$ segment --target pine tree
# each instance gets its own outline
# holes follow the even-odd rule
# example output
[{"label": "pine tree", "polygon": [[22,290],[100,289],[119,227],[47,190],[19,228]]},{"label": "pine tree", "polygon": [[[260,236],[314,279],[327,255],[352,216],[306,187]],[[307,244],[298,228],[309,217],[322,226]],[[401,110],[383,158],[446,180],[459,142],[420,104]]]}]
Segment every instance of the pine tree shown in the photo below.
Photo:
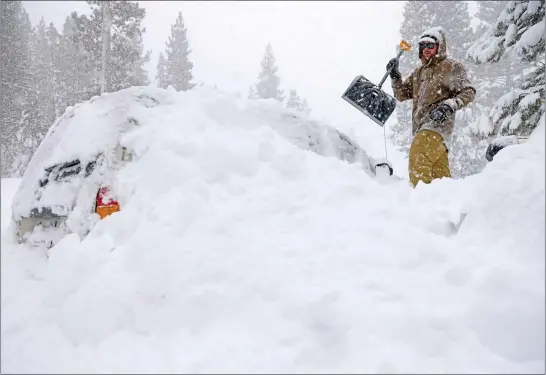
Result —
[{"label": "pine tree", "polygon": [[56,117],[55,105],[53,57],[49,41],[45,22],[43,17],[37,26],[30,33],[29,64],[27,72],[27,87],[22,114],[19,120],[16,135],[17,145],[16,149],[17,155],[14,161],[12,173],[22,176],[30,159]]},{"label": "pine tree", "polygon": [[3,177],[10,177],[28,155],[23,144],[25,134],[21,130],[21,119],[25,109],[29,104],[31,84],[29,73],[30,59],[29,52],[31,28],[29,18],[20,1],[1,1],[0,6],[0,48],[1,52],[0,57],[0,108],[2,141],[1,146],[1,172]]},{"label": "pine tree", "polygon": [[56,118],[55,107],[54,77],[53,58],[48,38],[45,21],[42,17],[39,23],[33,33],[31,53],[31,68],[33,99],[36,102],[27,109],[28,113],[27,118],[37,141],[40,141]]},{"label": "pine tree", "polygon": [[500,97],[491,110],[490,118],[494,125],[493,135],[510,135],[527,136],[534,130],[544,116],[545,108],[544,100],[545,92],[544,66],[545,52],[544,26],[546,9],[544,0],[540,1],[508,1],[496,21],[480,39],[476,41],[468,51],[468,57],[478,64],[497,63],[508,56],[516,56],[520,61],[532,64],[530,70],[524,74],[521,85]]},{"label": "pine tree", "polygon": [[53,96],[51,99],[53,103],[54,113],[54,117],[56,118],[62,115],[65,109],[61,106],[62,101],[61,94],[61,73],[59,69],[60,61],[61,36],[58,32],[53,23],[50,23],[46,31],[46,35],[48,43],[49,49],[51,68],[51,77]]},{"label": "pine tree", "polygon": [[[80,15],[74,12],[71,15],[71,25],[72,47],[76,49],[75,56],[77,60],[79,70],[77,74],[82,78],[77,80],[77,92],[79,96],[76,103],[90,99],[90,98],[101,94],[102,72],[102,49],[103,45],[101,36],[103,31],[102,26],[102,15],[99,9],[95,8],[90,16]],[[108,83],[108,76],[106,76],[106,83]],[[109,91],[108,84],[105,89]]]},{"label": "pine tree", "polygon": [[9,2],[3,0],[0,4],[0,39],[0,105],[1,127],[1,167],[2,177],[9,177],[9,168],[13,158],[13,141],[16,121],[19,113],[18,107],[22,96],[22,89],[17,87],[22,75],[22,70],[20,65],[15,62],[19,60],[17,54],[21,52],[22,38],[20,34],[20,15],[22,11],[21,2],[17,1]]},{"label": "pine tree", "polygon": [[100,77],[101,87],[100,92],[102,94],[108,91],[113,91],[108,87],[112,77],[111,77],[114,72],[111,65],[112,60],[110,55],[111,53],[111,48],[112,14],[112,4],[109,0],[101,3],[96,3],[100,11],[101,29],[101,79]]},{"label": "pine tree", "polygon": [[98,1],[88,1],[92,9],[92,13],[88,23],[89,29],[88,37],[93,38],[87,42],[86,49],[92,57],[96,77],[94,81],[106,92],[114,92],[128,87],[146,85],[150,83],[146,72],[143,67],[150,59],[150,51],[144,52],[143,43],[143,35],[145,31],[141,24],[145,15],[145,9],[140,7],[138,3],[129,1]]},{"label": "pine tree", "polygon": [[158,62],[157,67],[157,74],[156,76],[157,86],[161,88],[167,88],[166,79],[166,61],[165,61],[163,53],[160,53]]},{"label": "pine tree", "polygon": [[[521,85],[522,75],[523,71],[529,68],[530,64],[519,61],[511,56],[507,56],[496,64],[476,64],[472,61],[469,62],[475,72],[474,79],[475,85],[477,89],[477,95],[474,102],[474,106],[479,114],[473,124],[472,131],[479,136],[484,137],[490,136],[494,129],[492,122],[488,116],[495,103],[503,94],[516,88]],[[506,2],[500,1],[482,1],[477,3],[478,7],[477,17],[480,23],[475,37],[482,37],[489,28],[495,24],[499,15],[504,9]]]},{"label": "pine tree", "polygon": [[2,175],[8,175],[13,172],[22,173],[30,157],[56,117],[60,116],[67,107],[86,100],[103,91],[113,91],[132,86],[149,84],[148,76],[143,66],[149,59],[150,51],[144,53],[142,36],[145,31],[141,24],[146,12],[137,3],[128,1],[112,1],[108,2],[88,1],[92,9],[91,16],[79,15],[75,12],[66,18],[61,36],[51,23],[47,28],[44,19],[32,30],[28,16],[19,1],[1,3],[2,90],[2,103],[0,107],[2,115]]},{"label": "pine tree", "polygon": [[505,1],[477,1],[478,11],[476,15],[480,23],[476,32],[476,36],[481,37],[487,30],[491,25],[495,23],[499,15],[505,7],[506,3]]},{"label": "pine tree", "polygon": [[296,90],[292,89],[293,90],[290,90],[288,99],[286,105],[286,107],[300,111],[304,113],[309,114],[311,110],[310,109],[305,99],[303,99],[298,95]]},{"label": "pine tree", "polygon": [[254,87],[255,86],[251,86],[249,87],[248,98],[251,99],[256,99],[257,97],[256,91]]},{"label": "pine tree", "polygon": [[301,99],[298,95],[296,90],[292,89],[289,92],[289,96],[286,105],[287,108],[290,108],[300,110],[302,104],[302,100]]},{"label": "pine tree", "polygon": [[89,43],[91,38],[85,33],[85,26],[90,23],[86,16],[79,16],[75,11],[71,15],[66,17],[63,27],[63,31],[59,41],[58,52],[58,56],[55,60],[55,71],[57,71],[57,111],[62,114],[68,106],[72,106],[77,103],[82,102],[100,93],[100,88],[96,79],[96,71],[93,56],[89,51]]},{"label": "pine tree", "polygon": [[175,90],[180,91],[184,91],[192,89],[195,85],[192,81],[193,77],[192,71],[194,65],[189,59],[189,55],[191,51],[187,37],[187,32],[181,12],[179,12],[175,24],[171,26],[171,35],[166,45],[166,79],[165,83],[167,86],[172,85]]},{"label": "pine tree", "polygon": [[304,98],[302,101],[302,108],[301,110],[305,113],[310,115],[311,109],[306,99]]},{"label": "pine tree", "polygon": [[10,169],[13,176],[21,176],[24,172],[29,161],[38,142],[35,131],[35,122],[31,116],[33,108],[38,104],[37,93],[34,84],[34,76],[32,73],[32,55],[31,53],[34,35],[28,14],[23,7],[21,18],[21,33],[23,37],[25,49],[24,54],[24,79],[19,83],[24,89],[24,95],[21,108],[22,110],[17,123],[17,129],[15,135],[14,159]]},{"label": "pine tree", "polygon": [[113,13],[113,25],[114,31],[112,37],[112,70],[111,90],[115,91],[133,86],[146,86],[150,84],[147,71],[144,69],[144,65],[150,60],[151,51],[144,51],[143,35],[147,31],[141,25],[146,13],[144,8],[139,7],[138,3],[126,1],[114,2]]},{"label": "pine tree", "polygon": [[284,98],[283,91],[279,89],[280,79],[277,74],[278,67],[277,69],[275,62],[275,57],[270,43],[268,43],[266,47],[265,54],[261,62],[261,67],[262,69],[258,76],[258,82],[255,87],[257,98],[270,99],[272,98],[282,102]]}]

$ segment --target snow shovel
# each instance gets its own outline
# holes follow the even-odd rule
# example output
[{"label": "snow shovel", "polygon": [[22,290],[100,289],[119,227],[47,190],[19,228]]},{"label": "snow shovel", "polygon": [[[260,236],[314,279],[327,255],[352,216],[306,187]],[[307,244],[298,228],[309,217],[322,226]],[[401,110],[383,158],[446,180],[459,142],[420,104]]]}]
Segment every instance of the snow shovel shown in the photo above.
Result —
[{"label": "snow shovel", "polygon": [[[378,85],[375,85],[368,80],[364,76],[360,75],[355,78],[342,96],[342,98],[348,102],[375,122],[379,125],[383,127],[386,122],[396,107],[396,100],[392,96],[381,90],[381,87],[390,73],[391,68],[386,73]],[[411,45],[402,39],[399,45],[400,50],[396,57],[398,60],[404,51],[411,51]]]}]

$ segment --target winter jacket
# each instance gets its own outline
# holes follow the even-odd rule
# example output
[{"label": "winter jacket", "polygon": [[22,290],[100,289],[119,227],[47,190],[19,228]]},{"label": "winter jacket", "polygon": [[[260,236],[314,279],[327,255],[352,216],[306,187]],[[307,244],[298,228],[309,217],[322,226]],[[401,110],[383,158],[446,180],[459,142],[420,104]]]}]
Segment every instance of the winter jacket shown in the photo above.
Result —
[{"label": "winter jacket", "polygon": [[[446,57],[446,40],[444,31],[439,31],[441,38],[437,54],[428,62],[421,56],[422,65],[415,69],[403,83],[400,78],[391,80],[394,94],[396,99],[401,102],[406,100],[413,99],[412,123],[412,132],[414,136],[418,131],[425,129],[437,131],[443,137],[444,142],[448,142],[454,127],[455,111],[464,107],[474,100],[477,91],[471,85],[465,69],[462,64]],[[430,112],[443,103],[450,105],[454,112],[446,121],[440,124],[434,123],[429,117]]]}]

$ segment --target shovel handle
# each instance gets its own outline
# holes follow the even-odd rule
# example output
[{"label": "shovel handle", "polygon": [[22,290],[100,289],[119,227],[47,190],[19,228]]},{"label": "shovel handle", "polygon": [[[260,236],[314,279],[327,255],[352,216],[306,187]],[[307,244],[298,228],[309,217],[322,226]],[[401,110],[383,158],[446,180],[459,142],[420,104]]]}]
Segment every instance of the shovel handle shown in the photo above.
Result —
[{"label": "shovel handle", "polygon": [[[392,66],[386,73],[380,82],[378,86],[380,89],[381,87],[393,68]],[[403,54],[404,50],[405,49],[401,49],[398,53],[396,57],[396,59],[399,59],[402,54]]]}]

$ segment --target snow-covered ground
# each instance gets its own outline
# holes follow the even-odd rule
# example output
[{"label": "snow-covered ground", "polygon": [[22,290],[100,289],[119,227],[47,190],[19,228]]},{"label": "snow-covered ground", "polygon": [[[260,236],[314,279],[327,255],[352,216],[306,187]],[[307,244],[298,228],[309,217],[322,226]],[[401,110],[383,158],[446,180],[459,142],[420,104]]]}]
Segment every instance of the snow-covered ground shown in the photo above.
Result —
[{"label": "snow-covered ground", "polygon": [[8,227],[11,216],[11,202],[20,183],[20,178],[1,178],[1,232],[4,236],[5,231]]},{"label": "snow-covered ground", "polygon": [[[49,251],[14,244],[4,230],[12,181],[2,181],[2,372],[189,372],[256,372],[461,373],[544,373],[545,367],[545,278],[544,124],[536,131],[526,144],[510,146],[500,152],[481,174],[462,180],[441,180],[412,190],[406,181],[377,182],[358,166],[300,149],[273,130],[244,99],[230,99],[213,91],[172,93],[169,105],[155,107],[155,115],[123,139],[136,151],[135,161],[119,173],[119,184],[125,193],[123,210],[101,221],[83,241],[71,234]],[[468,213],[458,233],[453,232],[461,212]]]}]

